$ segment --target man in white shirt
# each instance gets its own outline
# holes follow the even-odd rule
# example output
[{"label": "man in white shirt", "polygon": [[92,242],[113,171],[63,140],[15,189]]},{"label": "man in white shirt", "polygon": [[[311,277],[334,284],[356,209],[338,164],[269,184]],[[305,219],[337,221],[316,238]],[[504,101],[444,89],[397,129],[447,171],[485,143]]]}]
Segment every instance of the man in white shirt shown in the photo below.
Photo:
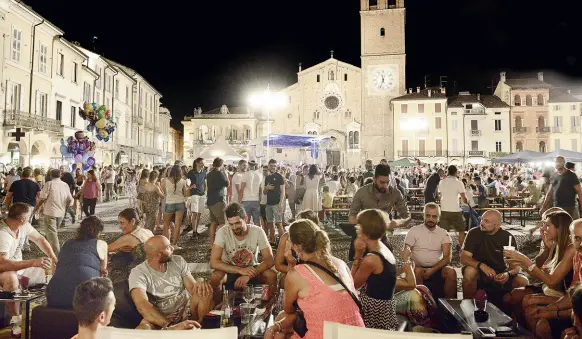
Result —
[{"label": "man in white shirt", "polygon": [[46,236],[52,248],[57,255],[60,251],[60,246],[58,238],[57,228],[62,222],[65,216],[66,212],[69,208],[73,200],[70,190],[69,185],[64,182],[60,179],[61,174],[58,169],[51,170],[51,181],[46,184],[40,194],[40,202],[35,206],[34,213],[44,205],[43,213],[44,217],[45,231]]},{"label": "man in white shirt", "polygon": [[[0,286],[3,291],[13,292],[18,290],[20,286],[19,279],[27,279],[30,286],[45,282],[45,276],[44,269],[50,269],[55,267],[57,261],[57,257],[53,251],[48,241],[37,231],[30,225],[29,221],[31,213],[31,208],[28,204],[22,203],[15,203],[8,209],[8,214],[6,219],[0,221]],[[31,260],[23,260],[22,255],[22,249],[25,243],[27,237],[39,247],[47,256]],[[6,303],[7,310],[11,314],[12,334],[16,335],[20,334],[21,329],[20,325],[21,321],[19,303]]]},{"label": "man in white shirt", "polygon": [[240,197],[242,193],[241,182],[242,184],[242,179],[244,175],[247,170],[247,161],[245,160],[240,160],[238,164],[237,172],[233,175],[231,182],[232,188],[232,202],[239,202],[240,204],[241,199]]},{"label": "man in white shirt", "polygon": [[248,221],[252,220],[255,225],[260,225],[260,206],[261,194],[260,190],[263,179],[262,173],[258,171],[256,162],[252,161],[248,164],[250,165],[250,170],[245,172],[241,181],[241,190],[242,194],[239,198],[245,210],[248,217]]},{"label": "man in white shirt", "polygon": [[107,168],[105,175],[106,195],[105,193],[106,198],[106,202],[113,198],[115,194],[113,190],[116,178],[116,174],[115,169],[114,171],[111,165]]},{"label": "man in white shirt", "polygon": [[453,165],[450,165],[447,170],[447,177],[439,182],[439,186],[441,206],[441,212],[440,227],[448,231],[452,229],[458,232],[459,236],[458,240],[459,244],[459,248],[464,243],[466,226],[459,202],[459,195],[461,198],[463,203],[468,204],[468,200],[465,192],[465,188],[462,182],[456,177],[457,173],[457,167]]},{"label": "man in white shirt", "polygon": [[452,267],[448,266],[451,262],[452,258],[451,244],[452,240],[448,232],[442,228],[437,226],[441,214],[439,206],[435,203],[427,203],[424,207],[424,224],[412,227],[407,233],[405,240],[405,247],[402,257],[404,261],[412,260],[415,264],[414,269],[417,285],[424,285],[428,287],[435,298],[443,297],[450,298],[456,298],[457,292],[457,279],[456,272]]},{"label": "man in white shirt", "polygon": [[333,174],[332,176],[332,180],[331,180],[325,184],[329,187],[329,193],[333,196],[337,196],[341,189],[341,185],[339,181],[339,177],[337,174]]}]

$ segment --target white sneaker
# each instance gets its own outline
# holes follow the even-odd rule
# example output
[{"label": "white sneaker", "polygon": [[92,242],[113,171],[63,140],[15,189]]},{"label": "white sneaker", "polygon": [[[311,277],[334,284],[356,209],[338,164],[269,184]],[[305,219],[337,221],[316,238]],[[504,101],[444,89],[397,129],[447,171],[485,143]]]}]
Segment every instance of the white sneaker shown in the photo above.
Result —
[{"label": "white sneaker", "polygon": [[11,337],[14,338],[20,338],[21,336],[22,329],[21,328],[21,316],[13,316],[10,323],[11,327]]}]

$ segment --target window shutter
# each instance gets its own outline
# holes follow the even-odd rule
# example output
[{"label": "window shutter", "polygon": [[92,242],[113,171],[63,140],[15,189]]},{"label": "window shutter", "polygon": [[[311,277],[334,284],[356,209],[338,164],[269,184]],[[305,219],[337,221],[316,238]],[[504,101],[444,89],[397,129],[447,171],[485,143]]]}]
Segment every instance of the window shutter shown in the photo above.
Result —
[{"label": "window shutter", "polygon": [[25,110],[25,101],[28,101],[23,99],[26,98],[25,93],[25,88],[23,86],[19,86],[20,90],[20,109],[23,113]]},{"label": "window shutter", "polygon": [[40,113],[42,113],[40,106],[40,95],[39,90],[36,90],[35,93],[35,114],[38,115]]},{"label": "window shutter", "polygon": [[6,100],[6,105],[8,110],[12,109],[12,99],[13,92],[12,88],[13,84],[12,83],[8,81],[7,83]]}]

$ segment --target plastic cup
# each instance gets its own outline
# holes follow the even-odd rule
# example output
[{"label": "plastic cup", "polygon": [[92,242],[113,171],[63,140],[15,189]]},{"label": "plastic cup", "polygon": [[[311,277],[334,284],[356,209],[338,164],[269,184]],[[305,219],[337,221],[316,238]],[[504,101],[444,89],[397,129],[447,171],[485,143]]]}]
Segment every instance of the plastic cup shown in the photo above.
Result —
[{"label": "plastic cup", "polygon": [[515,251],[515,247],[513,246],[503,246],[503,250],[506,251]]},{"label": "plastic cup", "polygon": [[240,306],[241,319],[241,323],[244,324],[248,324],[250,321],[251,316],[254,306],[255,308],[254,304],[248,303],[242,303]]}]

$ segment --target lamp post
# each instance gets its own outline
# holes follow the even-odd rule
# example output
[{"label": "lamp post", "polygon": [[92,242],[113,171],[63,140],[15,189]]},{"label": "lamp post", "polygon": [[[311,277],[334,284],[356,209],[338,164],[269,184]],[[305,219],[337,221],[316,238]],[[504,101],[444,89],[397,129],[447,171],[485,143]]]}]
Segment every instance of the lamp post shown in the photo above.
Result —
[{"label": "lamp post", "polygon": [[269,157],[270,151],[270,144],[271,124],[270,117],[272,108],[279,108],[284,106],[286,101],[286,96],[281,93],[275,93],[271,92],[270,87],[270,83],[267,83],[267,91],[251,94],[249,99],[250,105],[255,108],[261,108],[267,111],[267,147],[266,156]]}]

